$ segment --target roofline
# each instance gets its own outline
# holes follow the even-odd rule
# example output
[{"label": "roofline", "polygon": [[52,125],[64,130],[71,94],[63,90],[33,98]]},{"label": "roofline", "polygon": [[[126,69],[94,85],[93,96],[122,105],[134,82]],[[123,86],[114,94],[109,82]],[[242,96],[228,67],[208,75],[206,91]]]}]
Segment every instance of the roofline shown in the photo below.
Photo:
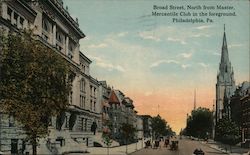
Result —
[{"label": "roofline", "polygon": [[63,19],[66,19],[68,25],[69,24],[73,29],[74,31],[75,29],[75,33],[76,31],[78,36],[79,34],[79,38],[84,38],[86,36],[81,30],[79,27],[79,25],[71,16],[63,7],[62,5],[62,10],[60,10],[55,1],[56,0],[45,0],[47,1],[42,0],[43,2],[47,2],[46,1],[50,3],[56,10],[61,16],[65,17],[66,13],[67,14],[69,15],[65,18]]},{"label": "roofline", "polygon": [[92,62],[87,56],[82,53],[82,51],[79,51],[81,57],[85,59],[83,60],[86,60],[90,65]]}]

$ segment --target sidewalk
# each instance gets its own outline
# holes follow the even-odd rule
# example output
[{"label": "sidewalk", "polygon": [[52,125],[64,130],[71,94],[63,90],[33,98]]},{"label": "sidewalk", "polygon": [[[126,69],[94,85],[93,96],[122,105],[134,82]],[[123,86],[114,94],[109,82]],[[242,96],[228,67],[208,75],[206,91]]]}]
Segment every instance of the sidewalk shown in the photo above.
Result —
[{"label": "sidewalk", "polygon": [[203,144],[207,145],[212,148],[227,154],[232,155],[250,155],[246,152],[250,151],[250,149],[242,148],[238,146],[231,146],[230,148],[230,146],[226,144],[222,144],[222,143],[211,140],[210,139],[208,143],[202,142]]},{"label": "sidewalk", "polygon": [[[87,150],[89,153],[89,154],[94,155],[99,155],[104,154],[102,155],[107,155],[107,148],[99,147],[88,147]],[[122,146],[109,148],[109,155],[126,155],[126,145],[124,145]],[[135,143],[128,145],[128,151],[127,149],[128,154],[132,153],[136,151],[138,151],[143,148],[144,148],[144,141],[140,140],[136,143]]]}]

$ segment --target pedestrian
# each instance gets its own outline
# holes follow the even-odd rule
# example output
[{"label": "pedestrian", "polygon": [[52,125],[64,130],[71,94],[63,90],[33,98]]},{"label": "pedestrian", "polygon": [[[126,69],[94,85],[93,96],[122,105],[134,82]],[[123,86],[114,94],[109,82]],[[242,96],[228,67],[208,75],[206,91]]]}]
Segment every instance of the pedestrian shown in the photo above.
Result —
[{"label": "pedestrian", "polygon": [[95,136],[96,132],[97,126],[96,122],[93,122],[91,126],[91,130],[94,134]]},{"label": "pedestrian", "polygon": [[160,146],[160,149],[164,147],[164,142],[162,138],[160,141],[160,145],[159,143]]}]

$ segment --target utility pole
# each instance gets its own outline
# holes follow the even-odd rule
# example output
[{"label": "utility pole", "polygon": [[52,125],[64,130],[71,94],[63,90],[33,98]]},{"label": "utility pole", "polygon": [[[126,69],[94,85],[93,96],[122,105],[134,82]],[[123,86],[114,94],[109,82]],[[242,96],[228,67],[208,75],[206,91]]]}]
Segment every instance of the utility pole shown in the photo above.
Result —
[{"label": "utility pole", "polygon": [[158,105],[158,115],[160,115],[159,112],[159,102]]},{"label": "utility pole", "polygon": [[192,110],[196,110],[196,88],[194,91],[194,109]]}]

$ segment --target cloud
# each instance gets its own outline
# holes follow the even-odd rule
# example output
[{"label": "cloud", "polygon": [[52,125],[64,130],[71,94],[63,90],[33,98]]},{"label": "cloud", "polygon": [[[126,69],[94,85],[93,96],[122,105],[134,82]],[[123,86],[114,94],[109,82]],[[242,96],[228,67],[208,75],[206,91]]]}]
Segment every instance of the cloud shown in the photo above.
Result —
[{"label": "cloud", "polygon": [[103,59],[102,58],[90,55],[88,57],[93,60],[101,62],[99,61],[103,61]]},{"label": "cloud", "polygon": [[167,41],[178,42],[184,45],[185,44],[187,44],[185,40],[183,39],[175,38],[169,37],[168,36]]},{"label": "cloud", "polygon": [[107,71],[111,71],[116,70],[121,72],[125,72],[125,70],[122,66],[118,65],[116,66],[110,63],[102,62],[97,62],[96,65],[100,67],[109,70]]},{"label": "cloud", "polygon": [[214,52],[213,55],[217,56],[221,56],[221,54],[217,52]]},{"label": "cloud", "polygon": [[167,63],[167,64],[171,63],[175,64],[179,64],[179,62],[175,60],[159,60],[155,62],[150,65],[150,68],[156,67],[160,65],[160,64]]},{"label": "cloud", "polygon": [[125,72],[125,71],[124,67],[123,67],[119,65],[115,65],[111,63],[107,62],[103,59],[99,57],[90,55],[88,57],[96,62],[96,66],[103,68],[109,71],[111,71],[116,70],[121,72]]},{"label": "cloud", "polygon": [[230,48],[237,47],[242,47],[244,45],[242,44],[231,44],[227,46]]},{"label": "cloud", "polygon": [[119,37],[123,37],[127,35],[129,33],[127,32],[121,32],[116,35]]},{"label": "cloud", "polygon": [[180,66],[184,69],[185,69],[191,66],[190,64],[183,64]]},{"label": "cloud", "polygon": [[200,30],[208,29],[212,27],[211,25],[205,25],[196,27],[194,28]]},{"label": "cloud", "polygon": [[180,56],[182,56],[184,58],[191,58],[193,53],[181,53]]},{"label": "cloud", "polygon": [[205,68],[209,67],[209,64],[206,64],[202,62],[198,63],[199,65]]},{"label": "cloud", "polygon": [[107,47],[107,44],[103,43],[99,43],[101,44],[92,44],[87,47],[91,48],[103,48]]},{"label": "cloud", "polygon": [[202,36],[206,37],[210,37],[211,35],[210,34],[202,33],[198,33],[196,34],[190,35],[191,38],[195,38],[204,37]]},{"label": "cloud", "polygon": [[161,39],[155,36],[154,33],[155,32],[149,31],[143,31],[145,32],[140,32],[139,35],[141,38],[148,40],[153,40],[159,42],[157,41],[161,41]]}]

